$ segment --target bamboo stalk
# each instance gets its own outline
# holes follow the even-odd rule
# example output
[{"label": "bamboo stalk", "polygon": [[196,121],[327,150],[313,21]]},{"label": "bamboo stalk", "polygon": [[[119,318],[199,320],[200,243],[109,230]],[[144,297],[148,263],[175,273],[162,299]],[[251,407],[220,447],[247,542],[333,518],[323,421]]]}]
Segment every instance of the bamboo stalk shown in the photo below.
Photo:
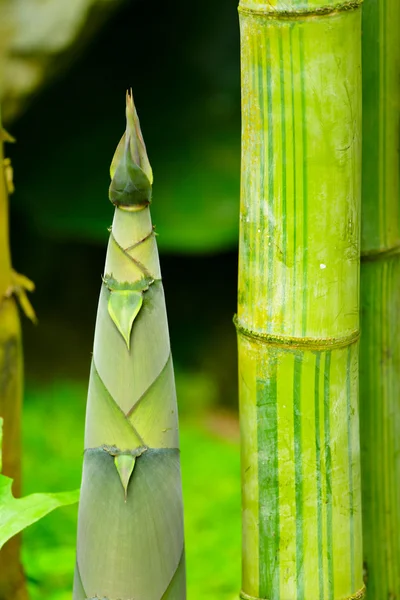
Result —
[{"label": "bamboo stalk", "polygon": [[242,167],[238,309],[239,381],[242,442],[243,560],[242,598],[278,600],[331,600],[363,597],[358,407],[359,268],[359,245],[361,154],[361,14],[359,1],[336,3],[320,1],[242,0],[240,8],[242,79]]},{"label": "bamboo stalk", "polygon": [[361,383],[360,387],[364,557],[368,596],[374,600],[386,600],[400,597],[400,321],[400,187],[399,182],[400,90],[399,86],[400,70],[400,5],[398,0],[365,0],[363,12],[363,187],[361,284],[362,332],[360,363]]},{"label": "bamboo stalk", "polygon": [[[21,488],[21,413],[23,389],[23,372],[21,330],[19,317],[15,299],[12,293],[13,286],[11,262],[9,246],[8,215],[8,198],[4,165],[3,148],[3,136],[0,122],[0,282],[0,416],[3,420],[4,425],[3,434],[3,474],[14,479],[13,492],[16,497],[20,496]],[[8,541],[0,552],[0,600],[27,600],[27,595],[24,577],[20,561],[20,552],[21,540],[19,535]]]},{"label": "bamboo stalk", "polygon": [[108,247],[105,272],[98,309],[86,420],[85,447],[78,529],[77,561],[73,600],[82,600],[98,598],[113,600],[184,600],[186,596],[178,426],[175,386],[163,290],[156,241],[149,210],[152,186],[152,174],[132,97],[127,95],[127,128],[115,154],[111,167],[110,198],[116,208]]}]

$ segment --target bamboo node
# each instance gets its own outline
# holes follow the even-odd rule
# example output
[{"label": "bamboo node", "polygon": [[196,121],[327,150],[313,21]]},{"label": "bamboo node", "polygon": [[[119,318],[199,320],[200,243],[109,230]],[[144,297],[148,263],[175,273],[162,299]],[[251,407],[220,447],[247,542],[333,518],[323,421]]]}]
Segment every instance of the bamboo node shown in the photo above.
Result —
[{"label": "bamboo node", "polygon": [[[354,594],[350,596],[344,597],[346,598],[340,598],[340,600],[361,600],[365,597],[366,593],[366,588],[364,584],[363,587]],[[240,599],[243,600],[266,600],[268,599],[259,598],[252,596],[249,595],[242,591],[240,593]]]},{"label": "bamboo node", "polygon": [[361,589],[353,595],[346,599],[344,600],[361,600],[365,597],[366,593],[366,587],[364,584]]},{"label": "bamboo node", "polygon": [[14,269],[11,269],[11,279],[10,284],[4,294],[3,298],[0,298],[0,304],[4,300],[9,298],[14,295],[16,297],[23,312],[34,324],[37,324],[37,319],[36,314],[26,292],[33,292],[35,289],[35,284],[25,276],[16,272]]},{"label": "bamboo node", "polygon": [[280,347],[287,349],[304,349],[320,351],[333,349],[347,347],[357,342],[360,337],[360,330],[355,330],[348,335],[341,337],[322,338],[304,337],[301,338],[282,335],[283,336],[266,333],[257,332],[249,329],[240,324],[236,314],[233,320],[238,334],[253,341],[268,345]]},{"label": "bamboo node", "polygon": [[140,204],[134,205],[127,205],[119,204],[116,202],[112,202],[117,209],[127,212],[138,212],[143,210],[149,207],[151,203],[151,201],[147,201]]},{"label": "bamboo node", "polygon": [[282,8],[269,6],[252,8],[251,6],[246,6],[241,3],[239,5],[239,13],[278,19],[296,19],[308,17],[328,16],[339,12],[352,11],[361,7],[363,0],[349,0],[335,4],[317,7],[304,7],[301,9],[295,7],[291,8],[286,7]]},{"label": "bamboo node", "polygon": [[400,243],[399,245],[389,248],[378,249],[368,250],[361,253],[361,262],[369,262],[383,260],[387,260],[400,254]]}]

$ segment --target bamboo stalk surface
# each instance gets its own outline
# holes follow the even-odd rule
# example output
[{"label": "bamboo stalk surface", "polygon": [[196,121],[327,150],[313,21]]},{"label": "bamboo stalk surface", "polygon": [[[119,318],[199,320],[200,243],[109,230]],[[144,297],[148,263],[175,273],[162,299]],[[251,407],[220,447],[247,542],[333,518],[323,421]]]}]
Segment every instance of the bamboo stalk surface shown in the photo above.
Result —
[{"label": "bamboo stalk surface", "polygon": [[374,600],[394,599],[400,597],[400,187],[399,183],[400,95],[400,5],[398,0],[365,0],[363,11],[363,187],[361,284],[362,330],[360,364],[361,380],[360,392],[363,506],[364,557],[368,596]]},{"label": "bamboo stalk surface", "polygon": [[[9,243],[8,197],[4,167],[2,127],[0,122],[0,415],[3,419],[3,443],[2,447],[3,463],[3,474],[13,479],[13,494],[18,497],[21,490],[21,412],[23,389],[23,372],[21,332],[19,315],[12,289],[13,284]],[[0,552],[0,600],[26,600],[27,594],[20,558],[21,539],[19,535],[8,541]]]},{"label": "bamboo stalk surface", "polygon": [[278,600],[328,600],[364,597],[362,573],[361,498],[358,399],[359,282],[361,163],[361,14],[359,2],[285,1],[242,0],[240,8],[242,79],[242,169],[238,306],[239,382],[242,444],[243,554],[242,598]]}]

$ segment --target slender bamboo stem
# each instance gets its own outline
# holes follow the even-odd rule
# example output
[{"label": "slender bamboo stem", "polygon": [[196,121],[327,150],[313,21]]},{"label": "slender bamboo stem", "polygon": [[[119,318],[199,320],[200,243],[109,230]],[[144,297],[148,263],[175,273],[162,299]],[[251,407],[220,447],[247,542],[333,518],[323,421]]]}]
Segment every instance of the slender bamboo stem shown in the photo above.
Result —
[{"label": "slender bamboo stem", "polygon": [[242,78],[242,169],[238,311],[239,375],[242,445],[243,529],[243,573],[242,598],[278,600],[329,600],[363,597],[358,409],[359,266],[361,146],[361,17],[360,2],[288,1],[242,0],[240,7]]},{"label": "slender bamboo stem", "polygon": [[[2,131],[0,122],[0,415],[3,419],[3,473],[14,480],[13,487],[13,494],[18,497],[21,490],[21,412],[23,388],[23,374],[21,334],[19,317],[15,299],[10,293],[12,286],[12,275],[9,245],[8,216],[8,199],[4,168]],[[27,595],[23,573],[20,561],[20,536],[16,536],[7,543],[0,552],[0,600],[25,600]]]},{"label": "slender bamboo stem", "polygon": [[363,187],[361,283],[362,331],[360,362],[361,383],[360,387],[364,556],[368,596],[374,600],[386,600],[400,597],[400,327],[400,187],[399,183],[400,89],[400,5],[398,0],[365,0],[363,12]]},{"label": "slender bamboo stem", "polygon": [[132,98],[127,96],[127,130],[118,147],[111,168],[110,198],[116,208],[107,253],[105,274],[99,302],[87,406],[84,459],[78,530],[77,562],[73,600],[95,599],[122,600],[180,600],[186,599],[182,506],[177,410],[174,378],[164,297],[156,241],[150,215],[149,205],[151,197],[152,175]]}]

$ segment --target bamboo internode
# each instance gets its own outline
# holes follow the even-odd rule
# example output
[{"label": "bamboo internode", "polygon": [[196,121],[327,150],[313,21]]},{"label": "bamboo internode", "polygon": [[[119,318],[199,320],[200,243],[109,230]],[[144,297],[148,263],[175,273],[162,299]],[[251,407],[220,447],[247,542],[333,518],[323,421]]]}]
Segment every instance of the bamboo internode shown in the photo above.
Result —
[{"label": "bamboo internode", "polygon": [[360,394],[363,504],[364,557],[368,594],[374,600],[383,600],[400,597],[400,343],[400,175],[399,171],[400,101],[399,79],[400,75],[400,5],[398,0],[365,0],[363,12],[363,183],[361,293],[362,315],[362,330],[360,364],[361,380]]},{"label": "bamboo internode", "polygon": [[293,600],[360,598],[364,593],[362,573],[361,506],[358,412],[358,370],[361,132],[361,18],[360,3],[242,1],[240,8],[242,77],[242,168],[238,307],[239,378],[242,441],[243,563],[242,597]]}]

